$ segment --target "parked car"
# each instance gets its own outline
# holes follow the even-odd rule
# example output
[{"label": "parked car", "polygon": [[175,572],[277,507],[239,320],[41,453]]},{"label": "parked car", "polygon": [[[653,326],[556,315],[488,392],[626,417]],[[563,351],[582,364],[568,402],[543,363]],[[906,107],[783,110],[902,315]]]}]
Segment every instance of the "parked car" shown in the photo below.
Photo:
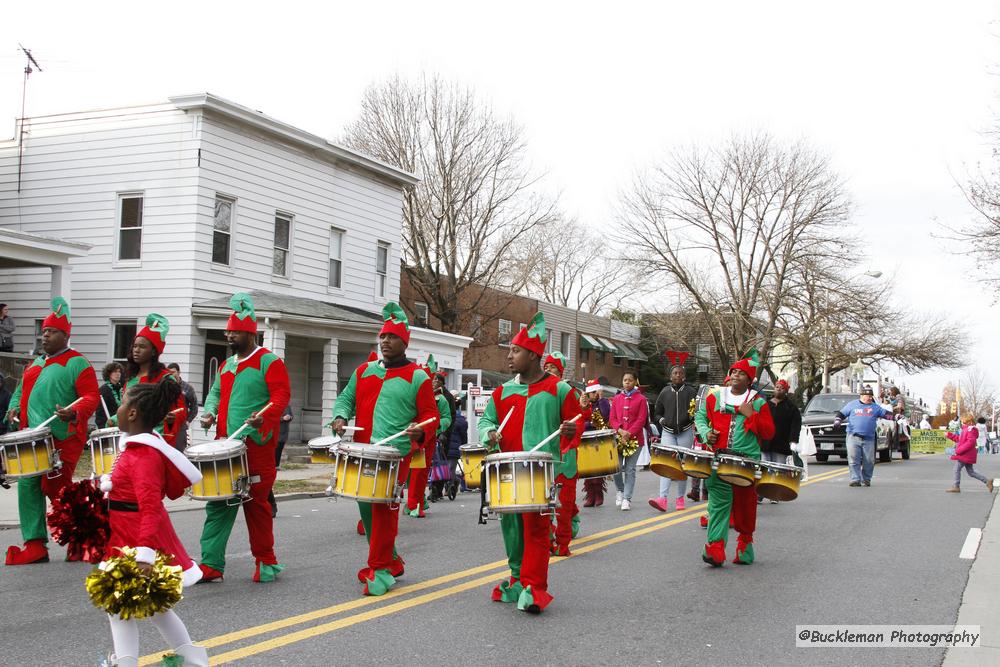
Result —
[{"label": "parked car", "polygon": [[[846,405],[857,398],[856,394],[842,393],[817,394],[807,404],[802,417],[803,425],[811,429],[816,447],[816,460],[824,463],[832,454],[847,459],[846,436],[846,421],[838,427],[832,426],[836,414]],[[876,433],[876,454],[878,462],[890,462],[893,451],[900,451],[902,459],[909,459],[909,442],[901,444],[896,436],[897,428],[895,421],[880,418]]]}]

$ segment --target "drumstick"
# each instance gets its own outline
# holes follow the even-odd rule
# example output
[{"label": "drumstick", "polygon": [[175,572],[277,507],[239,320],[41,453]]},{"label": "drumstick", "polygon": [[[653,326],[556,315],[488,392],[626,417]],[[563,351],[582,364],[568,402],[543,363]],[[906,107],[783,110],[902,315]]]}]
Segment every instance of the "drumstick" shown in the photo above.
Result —
[{"label": "drumstick", "polygon": [[[406,434],[410,427],[406,427],[408,428],[372,444],[375,446],[381,446]],[[415,425],[418,427],[423,427],[432,424],[440,418],[432,418]]]},{"label": "drumstick", "polygon": [[[236,439],[237,435],[250,426],[245,422],[237,431],[227,437],[230,439]],[[254,418],[259,416],[274,404],[269,402],[254,414]]]},{"label": "drumstick", "polygon": [[[50,423],[58,417],[58,412],[55,412],[51,417],[47,419],[36,428],[44,428]],[[68,405],[61,409],[67,409],[71,407],[83,399],[83,397],[79,397]]]},{"label": "drumstick", "polygon": [[502,421],[497,430],[498,436],[501,435],[504,428],[514,411],[513,406],[508,412]]},{"label": "drumstick", "polygon": [[[540,442],[534,447],[529,451],[533,452],[545,445],[556,437],[560,435],[561,431],[561,424],[560,428],[555,431]],[[572,423],[577,421],[581,415],[578,414],[573,417],[567,421]]]},{"label": "drumstick", "polygon": [[[351,426],[346,426],[346,425],[342,428],[346,431],[364,431],[363,427]],[[333,419],[323,425],[323,429],[330,426],[336,421],[336,418]]]}]

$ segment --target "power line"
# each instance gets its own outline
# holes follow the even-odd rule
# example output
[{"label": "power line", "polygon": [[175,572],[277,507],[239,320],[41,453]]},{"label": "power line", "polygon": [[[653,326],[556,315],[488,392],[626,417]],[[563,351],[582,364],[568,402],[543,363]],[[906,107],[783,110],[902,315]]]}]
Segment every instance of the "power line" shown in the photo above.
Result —
[{"label": "power line", "polygon": [[33,56],[30,50],[19,44],[19,47],[26,57],[27,61],[24,70],[24,75],[22,89],[22,106],[19,124],[19,132],[18,145],[19,149],[18,170],[18,179],[17,192],[20,193],[21,189],[24,138],[25,132],[24,126],[25,120],[26,86],[29,76],[33,71],[32,64],[37,71],[42,72],[43,70]]}]

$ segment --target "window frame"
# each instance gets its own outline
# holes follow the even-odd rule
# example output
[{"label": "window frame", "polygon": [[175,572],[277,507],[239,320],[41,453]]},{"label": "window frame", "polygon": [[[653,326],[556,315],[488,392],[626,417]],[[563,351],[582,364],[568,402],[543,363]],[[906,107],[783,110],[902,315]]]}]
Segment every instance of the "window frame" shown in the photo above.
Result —
[{"label": "window frame", "polygon": [[[391,260],[391,243],[379,239],[376,243],[375,272],[375,294],[376,298],[381,299],[387,298],[389,291],[389,271],[388,267]],[[385,249],[385,268],[384,272],[379,272],[379,252]]]},{"label": "window frame", "polygon": [[[292,265],[293,232],[294,226],[294,214],[279,210],[276,210],[274,215],[272,265],[272,277],[282,281],[291,281]],[[287,222],[287,248],[280,248],[277,243],[277,228],[279,220]],[[280,250],[285,251],[285,274],[275,273],[275,267],[274,254]]]},{"label": "window frame", "polygon": [[568,332],[560,332],[560,350],[563,355],[568,359],[572,357],[571,348],[571,334]]},{"label": "window frame", "polygon": [[[322,409],[323,405],[323,386],[325,358],[325,354],[323,350],[307,350],[306,367],[306,386],[304,407],[311,410]],[[319,355],[320,359],[319,377],[312,376],[312,363],[313,355]],[[318,402],[314,402],[315,397],[313,396],[312,383],[318,379],[319,381],[319,391]]]},{"label": "window frame", "polygon": [[[107,357],[109,361],[120,363],[124,365],[127,361],[128,355],[128,349],[138,332],[138,319],[120,318],[111,318],[109,321],[111,329],[109,340],[109,347]],[[125,346],[126,344],[124,357],[115,357],[117,339],[119,327],[130,327],[133,329],[130,340],[124,342]]]},{"label": "window frame", "polygon": [[[233,257],[235,250],[235,235],[237,211],[237,198],[223,193],[216,192],[213,202],[212,228],[211,226],[212,236],[210,251],[210,264],[214,267],[231,270],[234,264]],[[230,204],[230,212],[229,230],[226,232],[219,231],[215,226],[215,213],[220,201],[225,202]],[[228,236],[227,257],[227,263],[217,262],[215,258],[215,239],[217,234],[224,234]]]},{"label": "window frame", "polygon": [[[497,340],[499,346],[504,347],[510,347],[513,338],[513,334],[512,330],[513,324],[512,320],[502,318],[498,318],[498,322],[497,329],[498,333]],[[507,326],[506,339],[504,339],[504,322]]]},{"label": "window frame", "polygon": [[[113,267],[135,267],[141,265],[142,255],[142,239],[145,197],[144,191],[126,191],[117,193],[116,198],[115,230],[113,263]],[[139,253],[137,258],[121,258],[122,247],[122,233],[126,230],[133,231],[138,230],[139,238]],[[124,201],[137,199],[140,201],[139,220],[138,227],[122,228]]]},{"label": "window frame", "polygon": [[[419,301],[414,301],[414,318],[416,325],[425,328],[429,328],[429,307],[427,303]],[[421,317],[421,306],[423,310],[423,314]]]},{"label": "window frame", "polygon": [[[348,233],[344,229],[331,225],[329,228],[330,236],[329,234],[327,253],[327,290],[339,293],[343,291],[344,279],[344,264],[343,260],[345,239]],[[335,261],[338,263],[338,286],[330,285],[331,279],[330,263]],[[332,250],[332,240],[339,234],[339,256],[335,259],[331,256]]]}]

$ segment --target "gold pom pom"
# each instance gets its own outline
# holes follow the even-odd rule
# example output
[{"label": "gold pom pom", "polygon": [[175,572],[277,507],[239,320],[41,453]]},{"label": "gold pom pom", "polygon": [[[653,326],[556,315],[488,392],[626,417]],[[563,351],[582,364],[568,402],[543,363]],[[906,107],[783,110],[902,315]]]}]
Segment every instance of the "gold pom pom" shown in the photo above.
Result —
[{"label": "gold pom pom", "polygon": [[182,599],[182,584],[181,567],[168,564],[171,557],[158,551],[150,576],[144,575],[135,559],[136,549],[123,546],[120,556],[109,559],[87,576],[85,584],[89,597],[95,606],[124,620],[146,618],[171,608]]}]

